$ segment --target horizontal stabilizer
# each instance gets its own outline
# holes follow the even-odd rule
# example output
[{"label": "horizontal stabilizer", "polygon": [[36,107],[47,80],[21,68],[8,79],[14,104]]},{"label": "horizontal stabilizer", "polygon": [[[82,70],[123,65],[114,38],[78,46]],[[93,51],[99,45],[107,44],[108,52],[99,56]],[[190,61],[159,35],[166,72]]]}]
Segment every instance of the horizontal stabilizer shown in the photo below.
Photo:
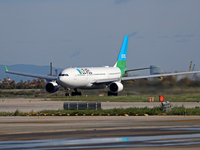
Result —
[{"label": "horizontal stabilizer", "polygon": [[124,72],[136,71],[143,70],[150,69],[152,68],[148,67],[147,68],[143,68],[133,69],[127,70]]}]

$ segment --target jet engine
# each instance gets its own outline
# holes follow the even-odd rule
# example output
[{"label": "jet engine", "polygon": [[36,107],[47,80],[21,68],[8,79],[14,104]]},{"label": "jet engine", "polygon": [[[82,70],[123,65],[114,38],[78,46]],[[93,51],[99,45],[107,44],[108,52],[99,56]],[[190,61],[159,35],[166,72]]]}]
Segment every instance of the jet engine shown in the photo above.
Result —
[{"label": "jet engine", "polygon": [[119,82],[114,82],[110,84],[109,87],[110,92],[115,93],[117,93],[123,90],[123,84]]},{"label": "jet engine", "polygon": [[59,85],[55,82],[49,82],[48,84],[47,82],[45,89],[46,87],[46,91],[49,93],[53,93],[55,92],[59,89]]}]

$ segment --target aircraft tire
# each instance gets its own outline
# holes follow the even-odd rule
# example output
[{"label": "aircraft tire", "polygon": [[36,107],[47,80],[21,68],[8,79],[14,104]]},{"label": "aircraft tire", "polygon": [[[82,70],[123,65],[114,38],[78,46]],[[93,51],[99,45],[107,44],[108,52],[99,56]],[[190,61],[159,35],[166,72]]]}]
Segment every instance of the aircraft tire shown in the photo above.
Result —
[{"label": "aircraft tire", "polygon": [[118,96],[118,93],[113,93],[109,91],[108,92],[108,96]]},{"label": "aircraft tire", "polygon": [[72,91],[71,96],[81,96],[83,94],[80,92],[73,92]]},{"label": "aircraft tire", "polygon": [[71,96],[75,96],[75,92],[73,92],[72,91]]},{"label": "aircraft tire", "polygon": [[70,93],[65,93],[65,96],[70,96]]}]

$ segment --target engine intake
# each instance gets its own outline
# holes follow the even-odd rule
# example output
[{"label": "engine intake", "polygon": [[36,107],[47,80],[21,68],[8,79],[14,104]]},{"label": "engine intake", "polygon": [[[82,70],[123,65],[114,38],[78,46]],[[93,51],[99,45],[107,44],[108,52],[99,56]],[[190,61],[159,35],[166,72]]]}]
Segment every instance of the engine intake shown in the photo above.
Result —
[{"label": "engine intake", "polygon": [[46,91],[49,93],[53,93],[55,92],[59,89],[59,85],[55,82],[49,82],[48,84],[47,82],[45,89],[46,87]]},{"label": "engine intake", "polygon": [[119,82],[114,82],[110,84],[109,88],[110,92],[115,93],[117,93],[123,90],[123,84]]}]

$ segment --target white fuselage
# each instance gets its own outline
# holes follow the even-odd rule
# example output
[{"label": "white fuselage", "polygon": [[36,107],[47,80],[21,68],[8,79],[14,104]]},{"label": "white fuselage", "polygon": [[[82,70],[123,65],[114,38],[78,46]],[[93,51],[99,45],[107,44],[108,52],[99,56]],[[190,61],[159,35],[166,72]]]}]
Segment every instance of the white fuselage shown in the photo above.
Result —
[{"label": "white fuselage", "polygon": [[59,85],[63,86],[64,87],[74,88],[89,89],[94,89],[105,88],[106,86],[106,84],[95,84],[96,81],[109,79],[120,78],[121,76],[121,71],[119,68],[115,67],[86,67],[82,68],[69,68],[62,71],[59,76],[57,81]]}]

